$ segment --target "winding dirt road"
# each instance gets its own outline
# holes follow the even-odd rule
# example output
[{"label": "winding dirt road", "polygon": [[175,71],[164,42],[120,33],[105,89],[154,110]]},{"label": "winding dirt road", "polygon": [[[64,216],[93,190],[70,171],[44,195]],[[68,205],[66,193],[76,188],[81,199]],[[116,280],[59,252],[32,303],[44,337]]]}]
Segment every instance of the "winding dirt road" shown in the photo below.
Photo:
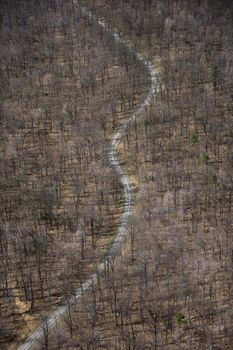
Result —
[{"label": "winding dirt road", "polygon": [[[127,233],[127,223],[132,210],[132,190],[130,182],[127,176],[123,171],[119,163],[117,156],[117,150],[122,138],[125,134],[126,130],[131,122],[135,121],[137,117],[139,117],[150,104],[157,93],[159,88],[159,76],[153,64],[140,54],[136,52],[131,44],[109,28],[103,20],[98,19],[85,8],[81,8],[81,14],[89,18],[94,23],[103,28],[103,30],[112,36],[115,41],[121,44],[134,54],[137,59],[142,63],[150,74],[151,82],[150,90],[146,98],[143,103],[139,105],[139,106],[132,115],[117,131],[113,136],[108,154],[109,160],[116,172],[123,186],[125,202],[124,203],[124,209],[120,225],[119,225],[116,237],[111,249],[105,259],[97,267],[96,271],[83,283],[81,287],[77,289],[75,295],[70,298],[65,304],[57,309],[48,319],[46,325],[47,329],[52,329],[60,318],[64,315],[67,310],[68,304],[76,303],[80,301],[84,293],[91,285],[96,283],[98,275],[102,273],[108,263],[110,258],[118,254],[121,247],[122,240],[123,240]],[[38,342],[42,340],[44,336],[44,330],[42,325],[34,331],[18,349],[19,350],[27,350],[31,349],[38,344]]]}]

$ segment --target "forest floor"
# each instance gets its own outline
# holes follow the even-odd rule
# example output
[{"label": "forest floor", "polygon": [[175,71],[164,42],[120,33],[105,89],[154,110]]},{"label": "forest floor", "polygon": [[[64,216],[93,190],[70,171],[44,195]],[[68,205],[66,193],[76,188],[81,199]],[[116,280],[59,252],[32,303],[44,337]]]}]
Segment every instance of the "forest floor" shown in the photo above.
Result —
[{"label": "forest floor", "polygon": [[[132,184],[134,193],[132,214],[128,224],[128,234],[118,257],[112,257],[96,283],[85,292],[80,302],[76,304],[59,320],[58,325],[39,341],[38,349],[47,346],[49,350],[80,348],[84,349],[129,350],[133,349],[200,350],[219,349],[230,350],[233,342],[232,329],[233,320],[232,256],[232,213],[231,160],[230,102],[223,99],[230,93],[222,87],[216,88],[221,78],[226,80],[228,75],[222,72],[224,68],[216,69],[217,63],[208,56],[213,49],[217,58],[219,54],[214,35],[210,52],[206,48],[205,38],[194,14],[189,16],[189,9],[185,7],[180,12],[173,8],[174,16],[165,20],[163,41],[154,33],[149,31],[150,13],[145,2],[143,10],[147,15],[141,16],[137,8],[120,1],[113,6],[101,0],[94,4],[90,0],[90,8],[94,7],[98,17],[107,19],[114,28],[121,28],[126,38],[133,42],[137,51],[142,53],[153,62],[161,77],[161,87],[158,95],[139,120],[130,126],[118,149],[118,158],[124,173]],[[105,198],[100,206],[103,218],[109,219],[106,227],[100,225],[96,231],[103,232],[93,243],[89,229],[85,242],[85,255],[72,269],[82,268],[78,274],[72,274],[70,286],[63,296],[62,292],[65,288],[54,289],[54,300],[48,311],[46,301],[30,315],[31,300],[25,303],[21,294],[16,299],[16,306],[21,316],[14,321],[19,324],[17,337],[8,349],[15,350],[19,340],[23,341],[40,323],[41,316],[46,310],[46,316],[51,315],[79,286],[81,281],[86,280],[104,258],[114,242],[124,209],[124,200],[119,180],[111,168],[108,174],[108,180],[101,190],[111,198],[107,207]],[[148,93],[149,87],[148,74],[144,74],[140,93],[128,94],[128,101],[118,101],[114,117],[114,131],[129,118]],[[98,164],[99,173],[107,158],[106,147],[97,151],[99,161],[93,162],[84,192],[81,196],[80,212],[85,211],[90,203],[89,199],[99,187],[95,182],[95,168]],[[71,256],[81,252],[80,230],[74,230],[69,239],[60,242]],[[72,207],[74,186],[64,180],[62,212],[67,205]],[[111,83],[128,77],[127,69],[122,77],[122,68],[118,63],[109,67]],[[109,120],[104,133],[108,146],[113,135],[113,123]],[[158,18],[157,26],[163,13],[156,10],[157,3],[153,2],[154,12]],[[64,272],[62,258],[56,268]],[[72,132],[66,134],[67,146]],[[54,236],[58,230],[54,227],[50,234]],[[78,163],[71,159],[72,167],[76,167]],[[195,30],[195,40],[187,40],[188,36],[194,37]],[[180,23],[187,26],[185,33]],[[223,49],[220,54],[227,60]],[[59,132],[50,137],[57,139]],[[66,172],[67,179],[69,166],[68,160]],[[215,31],[216,39],[221,31]],[[207,29],[214,28],[205,23]],[[126,14],[133,10],[131,17]],[[146,29],[143,35],[143,22]],[[72,123],[68,126],[72,131]],[[111,45],[111,39],[106,44]]]}]

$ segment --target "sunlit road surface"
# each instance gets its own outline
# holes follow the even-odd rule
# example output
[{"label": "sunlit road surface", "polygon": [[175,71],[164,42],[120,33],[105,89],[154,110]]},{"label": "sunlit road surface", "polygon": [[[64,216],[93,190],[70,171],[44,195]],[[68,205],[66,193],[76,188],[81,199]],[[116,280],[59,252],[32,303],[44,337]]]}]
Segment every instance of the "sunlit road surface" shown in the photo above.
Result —
[{"label": "sunlit road surface", "polygon": [[[113,37],[113,40],[121,44],[131,52],[146,68],[150,75],[151,84],[149,93],[145,99],[132,114],[132,115],[114,134],[112,138],[108,154],[109,160],[116,172],[123,186],[124,192],[124,209],[116,237],[111,249],[105,258],[103,262],[99,263],[95,272],[83,283],[81,287],[76,290],[75,295],[70,298],[65,304],[57,309],[47,320],[46,326],[47,330],[51,330],[56,324],[59,319],[66,313],[68,305],[79,302],[87,289],[97,281],[97,277],[104,271],[111,258],[118,254],[120,250],[122,241],[127,233],[127,229],[128,219],[132,210],[132,190],[130,182],[127,176],[123,171],[119,163],[117,156],[117,150],[122,137],[125,135],[126,130],[131,122],[135,121],[138,117],[142,115],[145,110],[151,103],[153,99],[156,95],[159,89],[159,75],[152,63],[147,60],[144,56],[134,50],[133,45],[111,29],[107,25],[103,20],[96,18],[87,8],[81,8],[81,14],[86,17]],[[34,331],[18,349],[19,350],[26,350],[31,349],[43,341],[44,333],[44,328],[42,324]]]}]

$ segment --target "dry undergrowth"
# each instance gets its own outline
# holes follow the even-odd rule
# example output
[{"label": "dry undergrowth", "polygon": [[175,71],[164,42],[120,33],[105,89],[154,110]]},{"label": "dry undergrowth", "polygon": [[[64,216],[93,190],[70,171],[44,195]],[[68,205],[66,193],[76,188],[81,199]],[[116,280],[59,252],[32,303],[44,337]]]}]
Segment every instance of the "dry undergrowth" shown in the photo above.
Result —
[{"label": "dry undergrowth", "polygon": [[[50,340],[51,349],[58,347],[71,349],[77,346],[94,349],[231,349],[233,341],[232,332],[232,212],[230,177],[230,130],[231,120],[229,112],[230,104],[225,95],[229,97],[228,78],[224,70],[221,77],[226,84],[217,90],[213,75],[217,68],[212,68],[211,58],[201,54],[201,47],[205,45],[202,28],[195,35],[195,39],[191,44],[189,40],[192,30],[193,17],[186,17],[175,8],[172,19],[166,19],[164,31],[168,37],[162,42],[147,49],[148,36],[143,40],[143,27],[140,37],[136,37],[132,28],[128,31],[130,25],[123,20],[131,5],[125,7],[123,16],[119,15],[123,8],[115,4],[114,10],[107,7],[97,7],[99,16],[108,15],[108,10],[116,13],[113,26],[119,28],[123,26],[128,34],[139,47],[150,56],[157,51],[161,53],[159,60],[161,80],[161,91],[156,102],[137,126],[137,133],[131,125],[128,141],[125,139],[125,152],[128,156],[126,163],[130,173],[136,174],[138,188],[133,215],[129,225],[129,234],[120,257],[110,264],[96,286],[86,294],[81,305],[77,305],[71,316],[68,328],[64,326]],[[216,56],[221,55],[218,50],[217,33],[210,45]],[[185,37],[183,28],[179,22],[184,18],[190,22]],[[196,72],[192,74],[192,70],[185,70],[191,61]],[[225,50],[229,41],[226,36]],[[200,56],[198,63],[194,59]],[[224,59],[228,62],[226,53]]]}]

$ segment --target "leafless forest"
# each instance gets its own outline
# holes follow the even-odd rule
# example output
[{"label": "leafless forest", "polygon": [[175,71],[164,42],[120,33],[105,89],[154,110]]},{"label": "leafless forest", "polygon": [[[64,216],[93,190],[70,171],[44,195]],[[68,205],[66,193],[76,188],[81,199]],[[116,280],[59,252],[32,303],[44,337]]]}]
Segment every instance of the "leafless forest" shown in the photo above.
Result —
[{"label": "leafless forest", "polygon": [[[232,350],[233,344],[233,103],[233,1],[224,0],[0,0],[0,268],[0,349],[16,350],[40,324],[44,328],[43,337],[30,348],[44,350],[93,350],[97,349],[116,350]],[[142,54],[153,63],[160,76],[159,92],[146,112],[127,128],[118,151],[118,159],[130,179],[134,194],[133,210],[128,225],[128,235],[124,241],[119,255],[111,259],[96,283],[87,290],[78,304],[68,306],[66,313],[52,330],[48,327],[48,316],[68,300],[96,268],[111,248],[123,211],[124,198],[122,186],[108,159],[109,144],[113,134],[143,101],[150,88],[150,78],[148,72],[134,54],[126,49],[82,13],[83,5],[98,18],[103,19],[112,30],[133,43],[135,51]]]}]

